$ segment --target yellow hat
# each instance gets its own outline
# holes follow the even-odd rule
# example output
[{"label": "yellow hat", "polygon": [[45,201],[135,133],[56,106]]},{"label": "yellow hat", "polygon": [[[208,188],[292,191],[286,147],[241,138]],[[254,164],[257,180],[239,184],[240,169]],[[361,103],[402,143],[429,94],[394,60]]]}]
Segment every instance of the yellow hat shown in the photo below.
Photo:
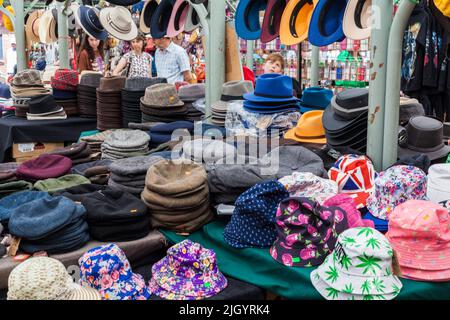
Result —
[{"label": "yellow hat", "polygon": [[[11,20],[7,15],[3,14],[2,18],[3,18],[4,25],[7,30],[11,32],[14,32],[14,28],[13,24]],[[14,10],[11,5],[10,5],[5,8],[5,9],[9,11],[13,16],[14,14]]]},{"label": "yellow hat", "polygon": [[286,45],[295,45],[307,39],[308,35],[309,26],[314,8],[318,1],[318,0],[292,0],[288,2],[282,16],[280,26],[280,42]]},{"label": "yellow hat", "polygon": [[320,144],[326,144],[325,130],[322,123],[322,119],[324,111],[322,110],[315,110],[306,112],[302,115],[296,127],[290,130],[285,134],[284,138],[300,142]]},{"label": "yellow hat", "polygon": [[434,3],[437,8],[447,17],[450,18],[450,1],[448,0],[434,0]]}]

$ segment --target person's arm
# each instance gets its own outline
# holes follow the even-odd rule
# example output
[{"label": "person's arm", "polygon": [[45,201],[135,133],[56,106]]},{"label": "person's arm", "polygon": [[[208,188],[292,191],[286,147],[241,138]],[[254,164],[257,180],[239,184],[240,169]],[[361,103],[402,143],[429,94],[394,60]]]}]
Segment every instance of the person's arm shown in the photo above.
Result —
[{"label": "person's arm", "polygon": [[188,82],[189,84],[192,80],[192,74],[190,70],[186,71],[183,72],[184,81]]},{"label": "person's arm", "polygon": [[79,70],[80,73],[85,70],[92,70],[89,63],[89,59],[87,51],[83,50],[80,54],[78,66]]},{"label": "person's arm", "polygon": [[124,69],[127,64],[127,60],[124,55],[120,60],[113,72],[112,75],[115,76],[119,75],[120,72]]},{"label": "person's arm", "polygon": [[184,81],[189,82],[193,81],[192,80],[191,67],[189,57],[185,50],[182,50],[178,56],[178,64],[180,68],[181,73],[183,74],[184,80]]}]

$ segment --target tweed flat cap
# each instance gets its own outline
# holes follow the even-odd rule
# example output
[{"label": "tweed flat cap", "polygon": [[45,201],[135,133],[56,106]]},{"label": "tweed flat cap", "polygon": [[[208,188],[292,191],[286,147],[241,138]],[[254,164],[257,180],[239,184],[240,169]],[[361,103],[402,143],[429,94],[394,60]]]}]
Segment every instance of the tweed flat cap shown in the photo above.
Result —
[{"label": "tweed flat cap", "polygon": [[53,150],[45,154],[54,154],[64,156],[70,158],[80,153],[86,149],[87,147],[87,143],[85,142],[79,142],[81,143],[76,143],[66,147]]},{"label": "tweed flat cap", "polygon": [[6,226],[8,222],[12,212],[18,207],[22,205],[32,201],[46,198],[50,198],[49,194],[45,192],[33,191],[21,191],[23,192],[18,192],[0,199],[0,222]]},{"label": "tweed flat cap", "polygon": [[179,106],[183,106],[184,104],[180,99],[176,90],[175,86],[171,84],[166,84],[158,84],[148,87],[145,92],[145,96],[141,98],[141,103],[148,106],[152,106],[157,107],[157,106],[166,107],[172,106],[174,107]]},{"label": "tweed flat cap", "polygon": [[205,187],[199,192],[190,195],[173,197],[163,196],[160,195],[147,189],[144,190],[141,196],[144,199],[149,203],[155,203],[162,206],[170,209],[175,208],[192,208],[196,206],[203,201],[209,196],[209,190],[206,184]]},{"label": "tweed flat cap", "polygon": [[20,86],[24,87],[28,86],[32,87],[33,86],[43,86],[39,71],[35,69],[27,69],[17,72],[17,73],[14,77],[12,83],[13,86]]},{"label": "tweed flat cap", "polygon": [[66,174],[70,172],[72,165],[72,160],[66,157],[58,155],[47,155],[43,154],[36,158],[28,161],[23,162],[18,168],[16,173],[19,178],[26,180],[34,181],[41,180],[49,178],[56,178]]},{"label": "tweed flat cap", "polygon": [[229,158],[233,159],[237,153],[237,149],[232,145],[219,140],[205,139],[197,139],[185,142],[183,145],[183,152],[182,157],[197,162],[214,163],[218,160],[225,158]]},{"label": "tweed flat cap", "polygon": [[63,196],[72,200],[75,202],[81,202],[87,197],[93,193],[106,189],[106,186],[102,185],[94,184],[83,184],[75,186],[66,189],[60,190],[54,193],[53,196]]},{"label": "tweed flat cap", "polygon": [[125,83],[124,90],[132,92],[139,91],[145,91],[147,87],[149,87],[153,85],[163,83],[167,83],[167,79],[163,78],[154,78],[138,77],[134,77],[132,78],[128,78]]},{"label": "tweed flat cap", "polygon": [[57,178],[53,178],[42,180],[37,181],[33,187],[37,190],[51,193],[51,194],[57,191],[65,189],[83,184],[89,184],[91,183],[89,179],[83,176],[75,174],[70,174]]},{"label": "tweed flat cap", "polygon": [[140,147],[147,144],[151,140],[148,134],[142,131],[138,130],[123,129],[119,129],[112,132],[107,136],[105,138],[104,142],[111,146],[122,149],[131,149],[135,148]]},{"label": "tweed flat cap", "polygon": [[163,158],[159,156],[155,156],[149,155],[151,156],[145,156],[122,159],[116,161],[110,164],[109,168],[110,168],[111,172],[117,175],[131,177],[146,174],[150,166],[163,159]]}]

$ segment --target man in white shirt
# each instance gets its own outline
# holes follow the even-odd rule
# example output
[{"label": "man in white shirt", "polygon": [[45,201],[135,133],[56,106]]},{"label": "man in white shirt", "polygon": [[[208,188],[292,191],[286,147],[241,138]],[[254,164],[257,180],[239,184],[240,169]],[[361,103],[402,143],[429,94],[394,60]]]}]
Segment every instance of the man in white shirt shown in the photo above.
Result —
[{"label": "man in white shirt", "polygon": [[191,69],[189,58],[184,48],[173,43],[170,38],[163,38],[159,39],[153,39],[157,48],[155,55],[155,60],[158,77],[166,78],[168,82],[172,84],[183,81],[189,82],[192,80]]},{"label": "man in white shirt", "polygon": [[11,46],[7,51],[6,57],[7,73],[11,75],[14,75],[14,70],[17,63],[17,60],[16,43],[12,41]]}]

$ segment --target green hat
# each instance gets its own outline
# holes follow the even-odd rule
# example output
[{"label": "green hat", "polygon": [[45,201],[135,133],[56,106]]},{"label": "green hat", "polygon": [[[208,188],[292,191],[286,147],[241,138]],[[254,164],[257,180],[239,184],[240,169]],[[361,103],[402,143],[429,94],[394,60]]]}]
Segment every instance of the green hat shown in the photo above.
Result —
[{"label": "green hat", "polygon": [[83,184],[91,184],[90,180],[83,176],[76,174],[70,174],[57,178],[53,178],[42,180],[37,181],[34,186],[34,189],[50,193],[54,193],[54,192],[72,187]]}]

